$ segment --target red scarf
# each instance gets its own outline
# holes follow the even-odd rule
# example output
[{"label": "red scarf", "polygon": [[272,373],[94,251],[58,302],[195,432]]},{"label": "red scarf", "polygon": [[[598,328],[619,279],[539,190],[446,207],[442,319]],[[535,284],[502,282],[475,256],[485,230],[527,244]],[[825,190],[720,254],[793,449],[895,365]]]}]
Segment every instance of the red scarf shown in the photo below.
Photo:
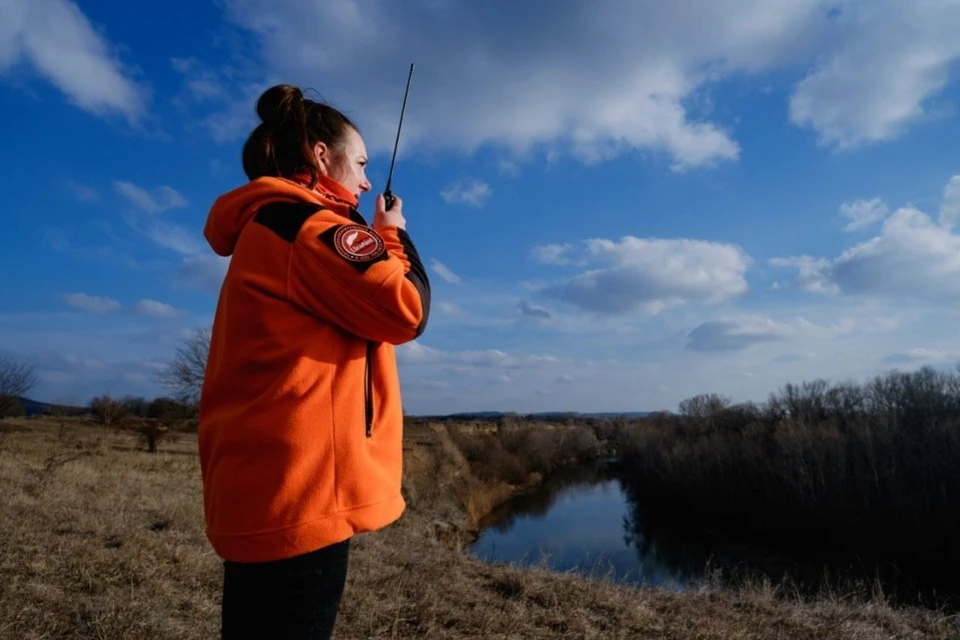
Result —
[{"label": "red scarf", "polygon": [[[316,184],[312,188],[312,190],[323,195],[343,202],[354,208],[358,207],[358,200],[342,184],[326,175],[318,172]],[[312,176],[310,172],[306,170],[292,176],[291,179],[305,187],[311,189]]]}]

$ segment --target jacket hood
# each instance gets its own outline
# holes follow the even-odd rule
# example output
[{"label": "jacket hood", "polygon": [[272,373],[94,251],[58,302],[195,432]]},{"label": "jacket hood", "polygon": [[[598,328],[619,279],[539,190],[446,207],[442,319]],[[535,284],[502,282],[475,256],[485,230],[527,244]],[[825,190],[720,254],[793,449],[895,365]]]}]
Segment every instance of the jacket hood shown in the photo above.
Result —
[{"label": "jacket hood", "polygon": [[204,229],[204,235],[215,254],[226,257],[232,255],[243,229],[263,204],[280,201],[310,202],[326,206],[331,204],[327,198],[352,207],[356,207],[356,200],[343,187],[322,175],[315,191],[295,181],[284,178],[264,177],[255,179],[218,197],[211,208]]}]

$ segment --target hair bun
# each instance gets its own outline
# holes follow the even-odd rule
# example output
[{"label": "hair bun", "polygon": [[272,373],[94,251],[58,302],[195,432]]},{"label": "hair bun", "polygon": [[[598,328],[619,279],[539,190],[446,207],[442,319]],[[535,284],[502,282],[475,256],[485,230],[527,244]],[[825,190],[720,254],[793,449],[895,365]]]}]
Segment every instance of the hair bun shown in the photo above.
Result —
[{"label": "hair bun", "polygon": [[256,110],[262,122],[268,126],[275,125],[283,122],[291,111],[297,112],[302,106],[304,97],[302,91],[297,87],[287,84],[281,84],[269,88],[262,94],[257,103]]}]

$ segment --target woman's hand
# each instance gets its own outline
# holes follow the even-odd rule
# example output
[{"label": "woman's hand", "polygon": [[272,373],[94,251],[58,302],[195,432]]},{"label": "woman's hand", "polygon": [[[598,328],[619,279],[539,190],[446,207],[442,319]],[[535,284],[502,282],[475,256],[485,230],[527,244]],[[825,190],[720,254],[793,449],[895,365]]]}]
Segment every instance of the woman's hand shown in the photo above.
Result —
[{"label": "woman's hand", "polygon": [[402,213],[402,201],[399,197],[394,196],[395,200],[394,204],[390,211],[386,211],[385,204],[385,199],[383,194],[378,194],[376,199],[374,221],[373,227],[376,229],[387,226],[395,226],[401,229],[405,229],[405,219]]}]

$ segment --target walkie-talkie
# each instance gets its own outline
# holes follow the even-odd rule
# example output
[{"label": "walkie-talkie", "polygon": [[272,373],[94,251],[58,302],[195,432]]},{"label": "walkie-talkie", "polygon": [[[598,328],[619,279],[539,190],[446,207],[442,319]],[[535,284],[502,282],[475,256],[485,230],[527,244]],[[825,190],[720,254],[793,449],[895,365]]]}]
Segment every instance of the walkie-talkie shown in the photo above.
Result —
[{"label": "walkie-talkie", "polygon": [[384,193],[385,205],[386,210],[389,211],[395,202],[395,198],[391,191],[391,186],[392,178],[400,135],[401,128],[411,81],[415,63],[411,63],[400,118],[400,125],[399,123],[389,174]]}]

